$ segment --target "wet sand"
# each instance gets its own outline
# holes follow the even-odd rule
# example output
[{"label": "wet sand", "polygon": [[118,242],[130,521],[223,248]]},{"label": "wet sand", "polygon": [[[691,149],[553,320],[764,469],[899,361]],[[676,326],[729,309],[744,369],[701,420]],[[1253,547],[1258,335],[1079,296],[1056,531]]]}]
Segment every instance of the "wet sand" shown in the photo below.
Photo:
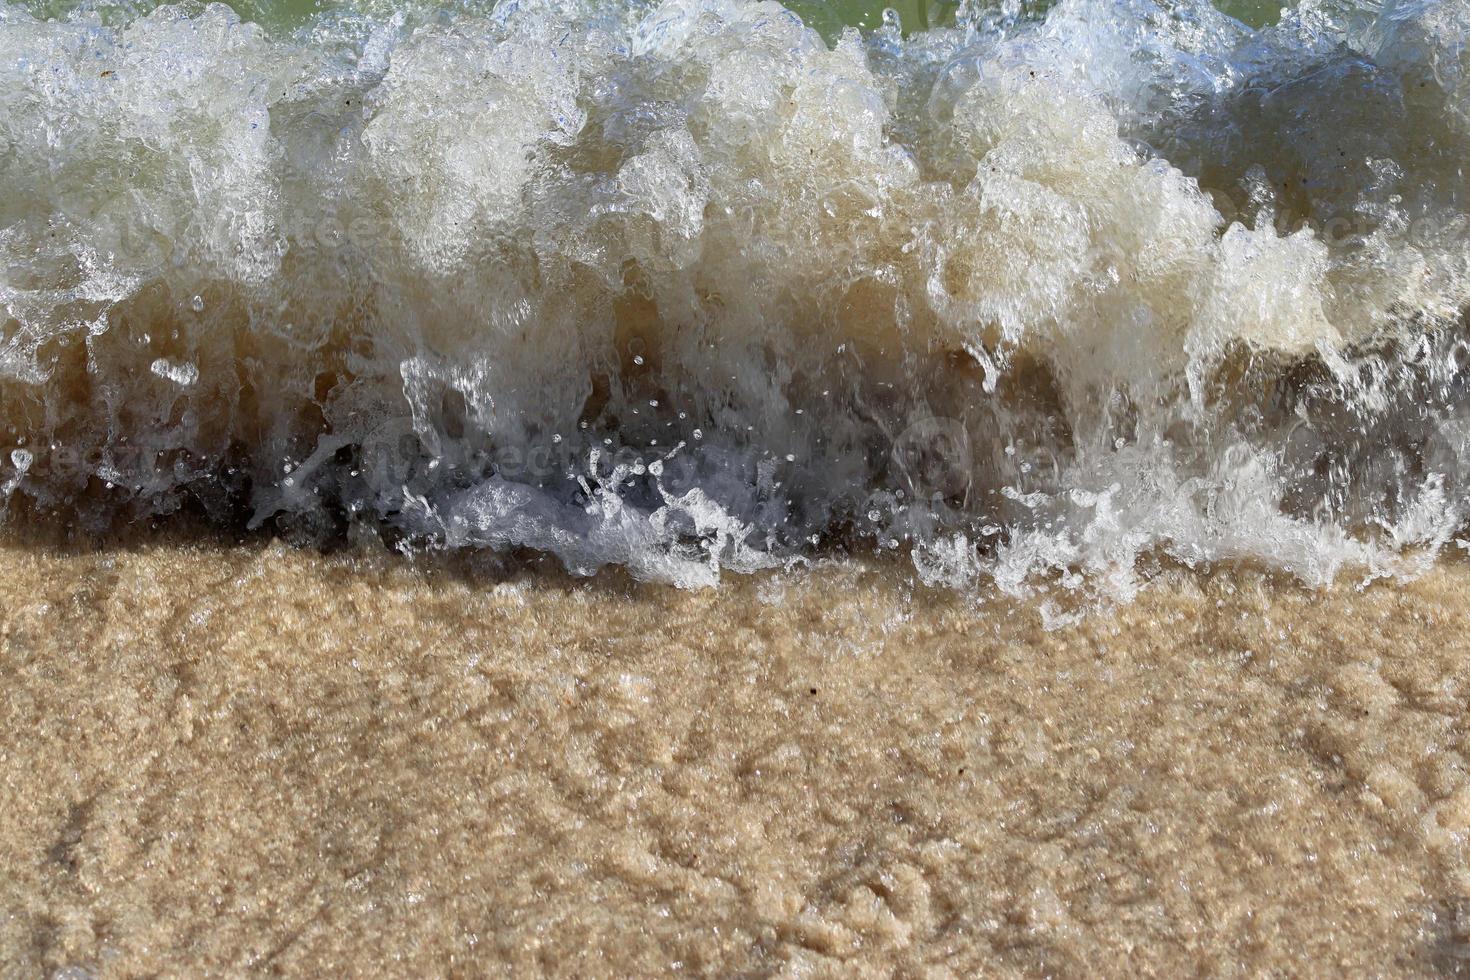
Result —
[{"label": "wet sand", "polygon": [[667,971],[796,975],[1441,975],[1470,971],[1470,568],[1448,563],[1415,582],[1313,592],[1248,571],[1166,574],[1131,605],[1049,633],[1029,605],[913,590],[894,569],[854,563],[699,592],[463,567],[422,568],[388,558],[328,557],[275,545],[178,542],[87,550],[13,544],[0,551],[0,976],[264,972],[292,974],[546,973],[591,976]]}]

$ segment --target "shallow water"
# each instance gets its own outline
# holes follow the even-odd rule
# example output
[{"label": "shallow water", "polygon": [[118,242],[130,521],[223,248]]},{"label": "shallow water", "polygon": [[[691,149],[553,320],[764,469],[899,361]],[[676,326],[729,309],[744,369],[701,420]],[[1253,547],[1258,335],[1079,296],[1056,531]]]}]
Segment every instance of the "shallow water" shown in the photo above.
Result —
[{"label": "shallow water", "polygon": [[911,587],[894,563],[835,562],[811,571],[731,578],[719,591],[639,586],[613,571],[592,581],[338,556],[256,542],[234,547],[166,538],[101,551],[0,547],[0,781],[9,795],[0,812],[0,957],[15,975],[88,976],[264,972],[623,976],[667,973],[855,976],[1461,976],[1470,965],[1470,569],[1447,561],[1411,584],[1301,590],[1248,570],[1158,575],[1132,604],[1050,632],[1026,604]]},{"label": "shallow water", "polygon": [[1155,557],[1196,564],[1243,557],[1316,583],[1339,574],[1408,575],[1454,543],[1470,503],[1464,309],[1470,282],[1465,225],[1470,3],[1309,0],[1274,18],[1257,6],[1227,15],[1203,2],[1065,0],[1045,9],[979,5],[872,26],[864,7],[804,11],[732,0],[395,4],[369,2],[301,9],[200,7],[0,5],[0,493],[14,521],[50,517],[87,529],[183,511],[317,541],[355,533],[385,534],[405,547],[527,549],[555,554],[576,573],[618,563],[642,578],[690,585],[860,546],[905,554],[930,584],[1131,594]]}]

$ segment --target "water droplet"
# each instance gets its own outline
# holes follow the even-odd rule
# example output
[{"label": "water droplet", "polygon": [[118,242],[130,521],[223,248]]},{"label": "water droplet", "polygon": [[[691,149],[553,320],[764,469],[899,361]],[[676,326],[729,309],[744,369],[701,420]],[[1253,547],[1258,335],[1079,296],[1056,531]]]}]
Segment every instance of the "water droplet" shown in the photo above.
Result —
[{"label": "water droplet", "polygon": [[199,313],[203,311],[205,306],[203,298],[201,295],[194,295],[191,301],[191,308],[195,313]]}]

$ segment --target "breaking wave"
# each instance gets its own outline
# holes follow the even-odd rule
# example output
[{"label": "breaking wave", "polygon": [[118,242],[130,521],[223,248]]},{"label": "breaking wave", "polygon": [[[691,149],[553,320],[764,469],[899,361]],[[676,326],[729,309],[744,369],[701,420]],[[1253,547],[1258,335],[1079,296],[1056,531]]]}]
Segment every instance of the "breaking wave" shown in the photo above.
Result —
[{"label": "breaking wave", "polygon": [[519,0],[494,4],[344,6],[275,27],[243,21],[227,7],[90,5],[66,12],[0,2],[0,500],[13,522],[51,517],[89,529],[184,510],[315,540],[370,526],[413,546],[527,548],[556,554],[577,573],[619,563],[641,577],[690,585],[856,545],[907,554],[930,584],[1133,590],[1150,555],[1190,564],[1249,559],[1317,583],[1350,566],[1377,575],[1406,574],[1453,542],[1470,507],[1470,255],[1464,162],[1470,155],[1470,2],[1309,0],[1254,29],[1198,0],[1064,0],[1046,9],[966,3],[951,27],[819,34],[776,2]]}]

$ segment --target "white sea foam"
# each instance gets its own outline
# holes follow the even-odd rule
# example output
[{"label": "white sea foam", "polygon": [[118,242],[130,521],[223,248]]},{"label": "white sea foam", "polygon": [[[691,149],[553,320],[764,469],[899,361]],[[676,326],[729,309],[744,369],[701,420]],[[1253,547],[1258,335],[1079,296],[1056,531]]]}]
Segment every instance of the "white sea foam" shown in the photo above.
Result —
[{"label": "white sea foam", "polygon": [[1467,516],[1466,300],[1470,287],[1462,162],[1470,148],[1470,3],[1309,0],[1259,31],[1192,0],[1063,0],[1042,19],[978,14],[952,30],[845,32],[830,44],[775,2],[519,3],[333,11],[290,30],[243,23],[225,7],[91,8],[47,20],[0,2],[0,488],[12,514],[52,514],[87,525],[195,506],[215,518],[323,535],[362,521],[431,545],[548,550],[580,572],[619,562],[644,577],[693,585],[855,541],[909,554],[930,582],[1133,590],[1143,554],[1196,562],[1249,558],[1318,582],[1348,566],[1393,575],[1448,543]]}]

